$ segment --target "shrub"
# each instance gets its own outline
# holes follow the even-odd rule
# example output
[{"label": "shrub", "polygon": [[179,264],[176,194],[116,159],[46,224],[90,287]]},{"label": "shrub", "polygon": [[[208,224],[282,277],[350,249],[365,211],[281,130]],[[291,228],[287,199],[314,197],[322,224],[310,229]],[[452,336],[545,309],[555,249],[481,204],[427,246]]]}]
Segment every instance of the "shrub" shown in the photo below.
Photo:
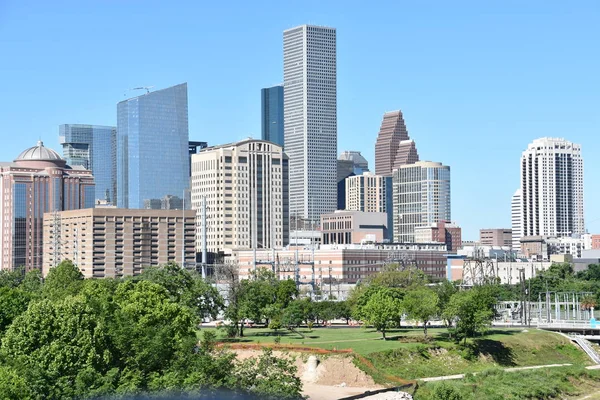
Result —
[{"label": "shrub", "polygon": [[463,397],[457,388],[447,383],[443,382],[435,385],[433,390],[431,399],[436,400],[462,400]]}]

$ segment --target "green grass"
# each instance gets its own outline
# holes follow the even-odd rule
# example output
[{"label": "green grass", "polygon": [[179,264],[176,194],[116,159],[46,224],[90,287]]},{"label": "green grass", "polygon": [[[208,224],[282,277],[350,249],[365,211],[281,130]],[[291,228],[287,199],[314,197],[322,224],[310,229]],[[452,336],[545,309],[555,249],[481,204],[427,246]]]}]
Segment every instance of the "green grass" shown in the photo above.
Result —
[{"label": "green grass", "polygon": [[[500,370],[489,370],[480,374],[471,375],[462,380],[440,382],[420,383],[414,395],[415,400],[425,400],[452,399],[471,400],[488,399],[492,400],[511,399],[537,399],[572,398],[587,393],[594,393],[600,385],[600,371],[588,371],[580,367],[566,367],[513,372],[504,372]],[[455,396],[449,395],[454,392]]]},{"label": "green grass", "polygon": [[[448,338],[448,332],[444,329],[429,329],[430,341],[424,341],[422,329],[404,329],[389,331],[387,341],[381,340],[381,334],[372,329],[358,328],[317,328],[310,331],[306,329],[301,329],[304,339],[295,333],[285,330],[280,330],[281,344],[286,344],[327,349],[351,349],[372,364],[377,373],[357,360],[357,365],[372,375],[377,382],[386,383],[385,375],[408,379],[484,371],[491,368],[499,368],[568,363],[581,366],[590,364],[586,355],[562,336],[547,331],[530,330],[526,332],[519,329],[497,329],[490,331],[488,335],[468,340],[467,346],[458,345]],[[251,328],[244,330],[245,337],[232,341],[244,343],[273,343],[276,336],[270,329]],[[225,341],[224,332],[217,330],[219,340]]]}]

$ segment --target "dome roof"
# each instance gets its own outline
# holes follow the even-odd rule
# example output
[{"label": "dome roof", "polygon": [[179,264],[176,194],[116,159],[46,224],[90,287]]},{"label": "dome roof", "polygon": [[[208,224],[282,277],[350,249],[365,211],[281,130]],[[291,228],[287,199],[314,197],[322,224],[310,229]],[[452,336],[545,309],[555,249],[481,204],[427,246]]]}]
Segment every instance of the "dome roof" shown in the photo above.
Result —
[{"label": "dome roof", "polygon": [[19,164],[27,165],[33,167],[52,167],[50,166],[62,167],[66,167],[66,161],[60,157],[60,155],[52,149],[44,147],[42,140],[38,141],[36,146],[24,150],[14,161]]},{"label": "dome roof", "polygon": [[14,161],[64,161],[57,152],[49,148],[45,148],[42,141],[38,141],[36,146],[28,148],[21,153]]}]

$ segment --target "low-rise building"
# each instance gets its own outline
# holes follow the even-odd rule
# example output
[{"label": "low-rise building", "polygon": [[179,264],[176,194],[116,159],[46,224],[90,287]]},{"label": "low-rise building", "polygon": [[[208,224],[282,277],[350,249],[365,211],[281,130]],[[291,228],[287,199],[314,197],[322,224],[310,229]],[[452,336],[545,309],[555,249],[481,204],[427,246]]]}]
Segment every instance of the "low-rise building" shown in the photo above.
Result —
[{"label": "low-rise building", "polygon": [[72,260],[79,268],[86,278],[111,278],[135,275],[141,273],[144,267],[162,265],[172,261],[184,266],[195,261],[195,210],[157,210],[106,208],[90,208],[86,209],[44,214],[43,223],[44,240],[43,275],[47,275],[50,269],[66,259]]},{"label": "low-rise building", "polygon": [[343,211],[339,210],[333,213],[321,215],[321,243],[325,245],[332,244],[359,244],[365,241],[380,243],[387,237],[388,229],[388,222],[387,213],[383,212]]},{"label": "low-rise building", "polygon": [[416,243],[423,243],[434,242],[446,244],[448,251],[455,252],[462,247],[462,230],[458,225],[445,221],[438,221],[437,223],[433,223],[425,226],[415,227],[414,231]]}]

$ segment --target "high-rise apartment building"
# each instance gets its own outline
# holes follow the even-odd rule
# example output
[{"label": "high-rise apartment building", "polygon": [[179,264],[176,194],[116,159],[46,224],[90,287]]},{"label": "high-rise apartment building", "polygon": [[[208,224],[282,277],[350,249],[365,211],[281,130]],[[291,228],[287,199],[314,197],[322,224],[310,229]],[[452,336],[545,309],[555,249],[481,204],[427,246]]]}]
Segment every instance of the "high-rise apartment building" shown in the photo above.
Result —
[{"label": "high-rise apartment building", "polygon": [[190,187],[189,178],[189,145],[187,83],[183,83],[172,87],[131,98],[118,103],[117,110],[117,204],[118,208],[143,208],[145,200],[162,198],[168,195],[183,197],[184,191]]},{"label": "high-rise apartment building", "polygon": [[512,250],[518,252],[521,248],[520,240],[522,236],[522,212],[521,189],[517,189],[513,195],[511,201],[511,216],[512,238]]},{"label": "high-rise apartment building", "polygon": [[437,162],[420,161],[413,164],[401,166],[393,172],[393,236],[395,242],[415,243],[415,227],[430,225],[442,220],[451,221],[450,174],[450,167]]},{"label": "high-rise apartment building", "polygon": [[507,247],[511,248],[513,239],[512,229],[502,228],[493,228],[491,229],[480,229],[480,233],[479,244],[482,246],[498,246]]},{"label": "high-rise apartment building", "polygon": [[521,159],[521,189],[522,193],[521,204],[521,219],[522,223],[521,236],[539,236],[562,237],[584,234],[583,173],[583,161],[581,155],[581,146],[563,139],[553,138],[541,138],[533,141],[523,153]]},{"label": "high-rise apartment building", "polygon": [[401,110],[385,112],[375,146],[375,172],[377,175],[392,176],[393,170],[405,165],[412,164],[420,160],[414,142],[409,137]]},{"label": "high-rise apartment building", "polygon": [[109,203],[116,204],[117,191],[116,174],[116,128],[111,126],[72,124],[64,124],[59,126],[59,141],[62,145],[63,151],[63,157],[69,166],[81,166],[87,170],[91,170],[95,180],[95,200],[103,200]]},{"label": "high-rise apartment building", "polygon": [[[206,240],[208,252],[215,253],[241,248],[280,248],[288,244],[289,235],[288,174],[288,159],[281,146],[262,140],[247,139],[239,142],[207,148],[192,156],[192,205],[198,214],[197,222],[198,232],[202,232],[202,204],[204,199],[206,206]],[[198,234],[197,250],[201,250],[202,235]]]},{"label": "high-rise apartment building", "polygon": [[60,211],[94,207],[95,195],[95,187],[92,172],[81,166],[70,167],[55,151],[46,147],[40,140],[36,146],[26,149],[12,162],[0,162],[0,191],[2,198],[0,205],[0,254],[1,268],[11,270],[22,265],[28,270],[36,268],[41,270],[43,258],[43,223],[44,213],[51,213]]},{"label": "high-rise apartment building", "polygon": [[273,87],[261,89],[261,139],[275,143],[283,147],[284,145],[284,89],[283,85],[279,85]]},{"label": "high-rise apartment building", "polygon": [[386,195],[388,188],[392,181],[387,179],[387,177],[373,174],[369,172],[366,172],[361,175],[353,176],[346,178],[346,210],[362,211],[369,212],[388,212],[388,207]]},{"label": "high-rise apartment building", "polygon": [[86,278],[116,278],[140,274],[145,266],[156,266],[174,262],[181,266],[185,263],[195,265],[195,211],[139,210],[108,208],[92,208],[83,210],[65,211],[54,214],[46,213],[43,218],[44,245],[43,274],[47,275],[50,269],[59,264],[62,260],[69,259],[75,263]]},{"label": "high-rise apartment building", "polygon": [[336,70],[336,30],[332,28],[306,25],[283,31],[284,50],[284,133],[285,149],[290,161],[290,215],[296,218],[307,218],[312,221],[318,221],[320,215],[332,212],[336,209],[337,141],[337,93]]}]

